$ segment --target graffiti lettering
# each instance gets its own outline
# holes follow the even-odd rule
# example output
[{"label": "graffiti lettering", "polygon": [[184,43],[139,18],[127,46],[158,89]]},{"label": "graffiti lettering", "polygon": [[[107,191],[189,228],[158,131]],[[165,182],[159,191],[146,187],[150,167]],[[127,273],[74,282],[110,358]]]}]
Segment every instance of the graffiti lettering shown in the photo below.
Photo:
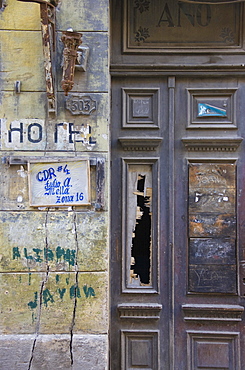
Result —
[{"label": "graffiti lettering", "polygon": [[28,307],[30,307],[30,309],[34,309],[38,306],[37,305],[38,292],[35,292],[34,295],[34,301],[30,301],[28,304]]},{"label": "graffiti lettering", "polygon": [[50,293],[49,289],[45,289],[43,292],[42,297],[43,297],[43,301],[46,307],[47,307],[48,303],[49,302],[54,303],[53,295]]},{"label": "graffiti lettering", "polygon": [[66,291],[66,289],[64,288],[62,289],[58,288],[58,290],[57,290],[59,294],[61,300],[63,300],[64,295]]},{"label": "graffiti lettering", "polygon": [[95,293],[93,288],[91,287],[87,287],[87,285],[85,285],[84,287],[83,285],[83,290],[86,297],[86,298],[91,297],[95,297]]},{"label": "graffiti lettering", "polygon": [[70,297],[71,299],[77,297],[77,298],[81,298],[80,290],[78,286],[75,283],[72,287],[71,285],[70,292]]},{"label": "graffiti lettering", "polygon": [[55,261],[55,256],[56,258],[56,262],[58,263],[63,262],[67,262],[71,266],[75,266],[76,252],[75,250],[60,248],[62,247],[58,246],[55,251],[55,255],[54,252],[50,249],[46,248],[42,249],[36,248],[31,248],[34,253],[30,252],[28,254],[27,248],[23,248],[22,254],[19,248],[20,247],[14,247],[13,250],[13,259],[25,258],[27,260],[31,260],[37,263],[41,263],[45,261]]},{"label": "graffiti lettering", "polygon": [[14,247],[13,250],[13,259],[17,259],[21,257],[19,250],[19,248],[18,247]]},{"label": "graffiti lettering", "polygon": [[[64,297],[67,292],[67,288],[58,288],[52,292],[51,293],[50,289],[47,288],[42,291],[41,296],[41,302],[43,302],[46,308],[47,306],[53,303],[57,300],[57,294],[59,299],[63,300]],[[69,292],[69,298],[72,299],[77,298],[81,299],[82,297],[79,286],[75,284],[70,287]],[[85,298],[95,297],[96,295],[94,290],[91,286],[84,285],[83,290]],[[27,302],[27,306],[32,310],[36,309],[38,305],[38,291],[34,292],[34,297],[33,301]]]}]

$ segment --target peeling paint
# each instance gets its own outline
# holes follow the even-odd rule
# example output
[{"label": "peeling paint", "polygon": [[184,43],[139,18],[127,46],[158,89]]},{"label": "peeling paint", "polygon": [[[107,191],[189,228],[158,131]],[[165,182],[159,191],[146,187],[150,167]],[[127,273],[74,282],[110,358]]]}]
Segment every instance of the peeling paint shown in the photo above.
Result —
[{"label": "peeling paint", "polygon": [[23,166],[20,166],[20,170],[17,170],[17,173],[20,177],[25,178],[28,176],[28,172],[25,170]]},{"label": "peeling paint", "polygon": [[21,203],[23,200],[23,198],[20,194],[17,198],[17,202]]}]

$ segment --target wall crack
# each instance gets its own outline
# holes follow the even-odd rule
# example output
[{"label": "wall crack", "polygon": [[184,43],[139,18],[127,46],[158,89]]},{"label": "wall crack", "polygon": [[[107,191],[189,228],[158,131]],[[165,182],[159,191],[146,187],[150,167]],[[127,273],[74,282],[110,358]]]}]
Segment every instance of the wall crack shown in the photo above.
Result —
[{"label": "wall crack", "polygon": [[[32,348],[31,356],[29,361],[28,370],[31,370],[32,362],[33,362],[34,354],[36,346],[36,343],[39,336],[41,317],[42,306],[43,300],[43,293],[46,282],[47,283],[49,276],[49,266],[48,262],[47,253],[46,253],[45,260],[46,266],[46,270],[45,275],[41,283],[40,291],[39,296],[39,303],[37,315],[37,319],[36,328],[35,333],[36,331],[35,337]],[[49,208],[46,213],[45,222],[45,237],[46,251],[48,250],[48,238],[47,227]]]},{"label": "wall crack", "polygon": [[77,303],[78,289],[78,264],[77,260],[78,252],[78,243],[77,224],[77,216],[75,211],[74,209],[73,220],[73,230],[75,238],[76,249],[75,264],[74,266],[75,270],[75,280],[74,299],[74,304],[73,315],[71,324],[71,328],[70,332],[71,336],[70,343],[70,349],[71,367],[73,364],[73,332],[75,324],[76,316]]}]

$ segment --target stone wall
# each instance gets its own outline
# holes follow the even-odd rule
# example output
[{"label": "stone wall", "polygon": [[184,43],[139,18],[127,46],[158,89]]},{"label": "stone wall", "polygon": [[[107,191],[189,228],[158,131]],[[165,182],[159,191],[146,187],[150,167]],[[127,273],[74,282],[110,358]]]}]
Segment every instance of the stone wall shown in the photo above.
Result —
[{"label": "stone wall", "polygon": [[[108,137],[109,99],[108,42],[108,0],[61,0],[56,8],[56,50],[54,55],[57,96],[57,114],[48,113],[39,3],[6,0],[5,5],[0,12],[0,102],[1,136],[0,239],[0,275],[1,303],[0,318],[0,370],[73,369],[108,369],[108,167],[109,142]],[[40,162],[53,161],[63,168],[68,159],[77,161],[85,159],[89,160],[91,200],[89,205],[74,205],[30,206],[30,188],[28,166],[29,161]],[[61,33],[69,28],[82,33],[83,46],[90,48],[86,71],[75,71],[74,86],[67,98],[85,97],[94,107],[92,111],[73,114],[67,107],[66,98],[60,84],[62,77],[62,54],[64,46],[61,40]],[[105,164],[101,170],[100,163]]]}]

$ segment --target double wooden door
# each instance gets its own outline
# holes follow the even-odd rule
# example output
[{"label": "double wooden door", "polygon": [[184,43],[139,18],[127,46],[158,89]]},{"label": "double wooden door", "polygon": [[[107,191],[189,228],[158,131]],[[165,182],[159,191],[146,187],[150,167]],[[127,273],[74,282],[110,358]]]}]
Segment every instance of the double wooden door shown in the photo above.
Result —
[{"label": "double wooden door", "polygon": [[176,370],[195,369],[240,369],[245,367],[244,356],[244,324],[243,319],[245,284],[244,262],[245,190],[244,176],[245,160],[243,139],[245,135],[244,118],[245,86],[243,78],[192,77],[158,75],[156,76],[114,77],[112,84],[112,142],[111,173],[112,211],[111,228],[111,337],[110,342],[111,369],[172,369]]},{"label": "double wooden door", "polygon": [[110,295],[111,300],[110,339],[111,370],[204,370],[224,369],[237,370],[245,368],[244,310],[245,294],[245,89],[244,65],[245,39],[243,1],[183,0],[118,0],[112,2],[112,19],[111,69],[112,81],[111,154],[111,246]]}]

